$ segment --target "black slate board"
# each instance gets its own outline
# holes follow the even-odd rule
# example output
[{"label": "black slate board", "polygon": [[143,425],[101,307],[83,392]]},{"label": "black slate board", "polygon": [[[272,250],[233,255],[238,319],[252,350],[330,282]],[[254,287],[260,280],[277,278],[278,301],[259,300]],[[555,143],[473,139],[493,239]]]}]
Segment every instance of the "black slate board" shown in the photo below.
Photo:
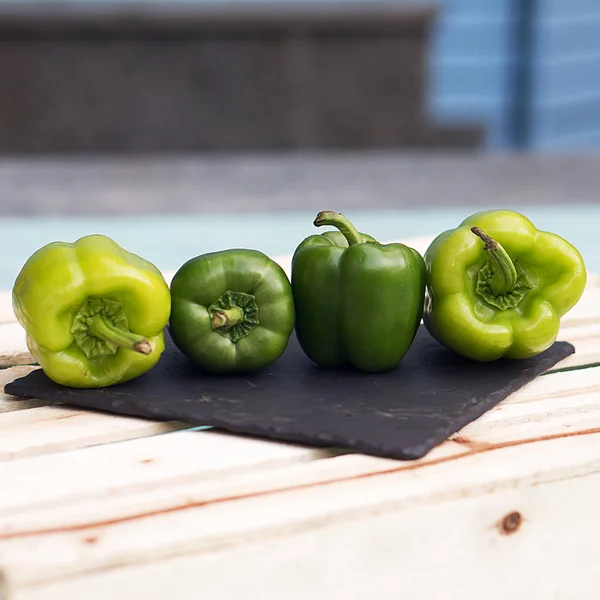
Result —
[{"label": "black slate board", "polygon": [[462,358],[437,343],[422,326],[409,352],[396,370],[376,375],[359,373],[351,369],[323,369],[313,364],[303,353],[293,334],[285,353],[276,363],[251,376],[218,376],[206,374],[193,367],[174,345],[167,332],[167,347],[156,367],[136,380],[108,388],[92,390],[75,390],[57,385],[37,370],[6,385],[5,390],[8,394],[58,401],[77,406],[164,420],[177,420],[196,425],[207,425],[234,432],[319,446],[337,446],[358,452],[399,459],[416,459],[422,457],[452,434],[493,407],[512,393],[574,352],[574,346],[558,341],[548,350],[535,358],[518,361],[501,360],[490,363],[478,363]]}]

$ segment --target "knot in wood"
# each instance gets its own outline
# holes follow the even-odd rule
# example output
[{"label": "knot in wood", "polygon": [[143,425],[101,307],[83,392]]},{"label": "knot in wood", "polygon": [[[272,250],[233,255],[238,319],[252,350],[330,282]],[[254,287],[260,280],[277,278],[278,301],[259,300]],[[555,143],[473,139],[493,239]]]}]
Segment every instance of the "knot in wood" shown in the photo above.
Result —
[{"label": "knot in wood", "polygon": [[505,516],[501,521],[500,525],[501,533],[508,535],[516,532],[520,527],[522,523],[522,515],[517,511],[513,511]]}]

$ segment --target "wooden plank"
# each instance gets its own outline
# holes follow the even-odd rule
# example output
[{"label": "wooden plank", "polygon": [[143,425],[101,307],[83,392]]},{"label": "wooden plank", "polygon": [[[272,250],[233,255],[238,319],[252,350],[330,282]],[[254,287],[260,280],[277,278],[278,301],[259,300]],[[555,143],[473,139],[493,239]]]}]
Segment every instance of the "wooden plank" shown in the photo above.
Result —
[{"label": "wooden plank", "polygon": [[468,425],[450,438],[454,440],[476,449],[481,449],[498,444],[508,444],[526,440],[542,439],[546,437],[581,431],[600,430],[600,366],[580,371],[554,373],[535,380]]},{"label": "wooden plank", "polygon": [[[164,435],[104,445],[68,452],[0,463],[0,480],[2,486],[11,490],[11,494],[0,494],[0,519],[10,530],[13,514],[38,508],[45,511],[71,501],[111,499],[124,493],[146,495],[163,489],[172,502],[174,496],[171,489],[186,483],[218,479],[229,473],[242,474],[259,467],[264,468],[326,458],[337,454],[335,449],[304,447],[299,445],[278,443],[209,431],[181,431]],[[457,443],[457,451],[464,451]]]},{"label": "wooden plank", "polygon": [[[531,500],[538,490],[548,489],[542,500],[554,499],[560,506],[564,530],[545,529],[549,538],[557,537],[564,546],[568,532],[585,533],[576,515],[585,514],[587,528],[596,523],[596,491],[600,483],[600,434],[593,433],[477,453],[415,469],[269,493],[243,495],[168,512],[64,530],[53,528],[0,541],[0,565],[12,594],[10,600],[29,598],[54,599],[62,592],[62,599],[81,597],[82,586],[109,582],[122,599],[132,589],[150,599],[159,598],[155,591],[164,572],[159,566],[167,563],[178,572],[177,598],[193,598],[201,581],[204,593],[218,583],[224,587],[216,597],[233,598],[241,565],[226,553],[248,545],[257,558],[273,558],[261,548],[264,543],[275,543],[280,553],[298,547],[297,535],[309,536],[315,545],[283,563],[269,561],[269,572],[294,568],[294,560],[308,587],[302,587],[302,597],[331,598],[331,589],[323,590],[313,577],[306,577],[308,563],[314,568],[324,560],[334,560],[323,573],[330,572],[334,581],[353,577],[347,561],[334,562],[335,550],[344,555],[346,545],[359,554],[368,580],[361,585],[372,588],[380,549],[387,557],[389,585],[406,587],[405,579],[417,565],[404,562],[421,544],[424,555],[441,547],[450,572],[460,563],[453,563],[458,547],[470,549],[459,561],[468,560],[470,574],[482,559],[474,547],[456,542],[457,532],[438,527],[433,516],[438,510],[446,511],[449,522],[461,514],[455,502],[465,503],[474,522],[466,530],[463,522],[458,530],[488,544],[490,566],[503,537],[498,537],[497,523],[506,514],[517,509],[523,512],[525,524],[535,523],[540,504]],[[293,591],[294,585],[287,577],[275,584],[264,580],[259,597],[289,597],[279,585]],[[340,533],[361,523],[365,526],[360,535],[354,534],[343,540],[335,537],[334,527]],[[204,588],[206,578],[215,559],[220,566],[208,588]],[[512,545],[500,554],[518,561],[521,557]],[[196,570],[178,569],[193,555]],[[436,581],[427,591],[448,592],[439,588],[440,578],[427,577]],[[491,516],[483,509],[491,498],[496,498]],[[431,575],[431,564],[421,558],[417,563]],[[393,527],[399,517],[408,529],[399,532]],[[360,588],[348,597],[364,597],[367,588]],[[409,597],[432,598],[431,594],[416,596],[416,586]],[[576,507],[564,520],[565,506]],[[225,577],[234,564],[236,577]],[[85,598],[101,598],[92,591]],[[350,460],[354,457],[339,457],[336,461]],[[213,556],[205,565],[202,557]],[[225,579],[237,580],[229,585]],[[560,481],[570,484],[561,488]]]},{"label": "wooden plank", "polygon": [[579,301],[567,314],[562,317],[561,322],[562,326],[584,325],[598,322],[600,318],[600,286],[596,277],[590,277],[585,289]]},{"label": "wooden plank", "polygon": [[575,371],[554,372],[537,378],[519,390],[513,393],[498,406],[505,407],[510,404],[533,402],[543,402],[556,397],[562,398],[566,405],[570,405],[573,398],[579,395],[600,390],[600,367],[591,367]]},{"label": "wooden plank", "polygon": [[[501,404],[466,426],[460,431],[461,435],[477,432],[485,432],[485,442],[493,442],[489,435],[491,429],[502,429],[500,442],[529,437],[543,437],[547,433],[554,435],[562,429],[573,431],[586,430],[598,427],[598,414],[600,410],[600,386],[593,391],[576,395],[565,394],[536,402]],[[525,435],[517,435],[522,426],[526,426]],[[544,428],[543,432],[539,431],[540,426]]]},{"label": "wooden plank", "polygon": [[[437,448],[425,458],[410,464],[360,455],[343,455],[336,457],[304,449],[304,453],[274,452],[275,444],[266,444],[263,448],[251,449],[248,456],[235,455],[227,456],[231,435],[221,439],[212,439],[211,463],[205,462],[200,465],[181,464],[173,460],[168,452],[164,462],[175,465],[175,472],[167,472],[163,480],[158,477],[159,469],[144,469],[127,461],[133,480],[127,482],[128,472],[112,474],[106,487],[91,481],[88,473],[83,476],[86,487],[80,482],[69,483],[46,493],[46,486],[35,488],[42,491],[43,501],[31,492],[35,484],[27,484],[17,495],[24,500],[20,504],[12,499],[3,501],[0,511],[0,541],[30,535],[34,532],[53,530],[74,530],[109,521],[114,523],[156,514],[172,512],[236,497],[257,495],[332,483],[352,478],[369,477],[403,468],[411,469],[470,452],[459,443],[449,442]],[[24,477],[12,477],[10,481],[24,481]],[[31,466],[19,461],[28,473]],[[225,458],[221,452],[221,448],[225,448]],[[101,479],[105,481],[107,477],[101,473]]]},{"label": "wooden plank", "polygon": [[600,364],[600,335],[586,340],[581,340],[574,342],[576,353],[567,357],[556,365],[551,371],[567,369],[580,369],[589,366]]},{"label": "wooden plank", "polygon": [[[456,500],[404,511],[376,512],[342,520],[336,518],[300,525],[293,531],[259,533],[208,549],[192,550],[160,559],[111,569],[99,569],[89,573],[28,585],[8,580],[14,587],[7,600],[103,600],[108,597],[124,600],[134,597],[157,600],[172,596],[180,600],[195,600],[199,595],[222,600],[281,598],[291,600],[343,598],[358,600],[374,594],[382,598],[408,597],[412,600],[445,600],[459,597],[463,600],[494,600],[542,598],[596,600],[600,579],[594,566],[595,549],[600,532],[594,504],[600,482],[600,475],[591,475],[583,479],[557,482],[523,489],[505,489],[494,494]],[[524,515],[516,532],[507,533],[502,524],[513,513]]]},{"label": "wooden plank", "polygon": [[4,393],[4,388],[5,384],[17,378],[25,375],[38,367],[22,365],[10,368],[0,369],[0,413],[29,409],[59,403],[27,398],[20,398]]},{"label": "wooden plank", "polygon": [[510,407],[488,412],[479,419],[469,424],[451,438],[475,449],[481,449],[498,444],[508,444],[528,439],[537,440],[566,433],[600,430],[600,390],[580,397],[571,405],[566,404],[572,399],[568,396],[537,404],[524,405],[514,405]]},{"label": "wooden plank", "polygon": [[9,368],[14,366],[29,365],[37,365],[37,362],[29,352],[9,352],[5,353],[0,353],[0,369],[4,369]]},{"label": "wooden plank", "polygon": [[52,405],[60,404],[36,399],[18,399],[13,396],[11,396],[0,392],[0,413],[10,412],[15,411]]},{"label": "wooden plank", "polygon": [[40,367],[25,365],[21,365],[19,366],[15,366],[10,368],[0,369],[0,394],[8,397],[4,392],[4,386],[18,377],[24,376],[33,370]]},{"label": "wooden plank", "polygon": [[[574,344],[582,340],[595,339],[600,338],[600,307],[599,305],[597,318],[582,324],[562,324],[559,331],[558,339],[568,341]],[[600,301],[600,294],[597,299]]]},{"label": "wooden plank", "polygon": [[597,298],[598,303],[597,318],[581,319],[576,318],[571,322],[563,323],[558,336],[558,340],[570,342],[575,346],[575,353],[564,359],[552,369],[554,371],[558,369],[570,369],[587,365],[594,365],[600,363],[600,293]]},{"label": "wooden plank", "polygon": [[26,410],[10,411],[0,413],[0,461],[61,451],[158,434],[187,428],[190,426],[176,422],[159,422],[90,411],[83,411],[54,406],[42,406]]}]

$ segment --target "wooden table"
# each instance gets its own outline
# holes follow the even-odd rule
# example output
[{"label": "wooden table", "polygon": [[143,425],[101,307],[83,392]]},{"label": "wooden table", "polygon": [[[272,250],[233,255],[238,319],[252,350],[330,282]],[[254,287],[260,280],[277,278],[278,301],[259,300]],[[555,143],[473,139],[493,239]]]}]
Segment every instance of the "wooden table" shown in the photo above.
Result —
[{"label": "wooden table", "polygon": [[[162,423],[76,409],[0,395],[0,600],[105,600],[110,596],[125,600],[191,599],[298,600],[386,598],[418,600],[598,599],[600,576],[596,574],[600,528],[597,512],[600,484],[600,278],[592,274],[580,303],[564,318],[560,338],[574,344],[577,352],[416,462],[402,462],[331,450],[276,443],[206,430],[192,430],[182,423]],[[0,352],[5,363],[23,361],[24,337],[10,307],[10,293],[0,296]],[[0,371],[0,386],[35,367],[14,366]],[[289,272],[289,256],[276,258]],[[422,250],[429,240],[412,240]]]}]

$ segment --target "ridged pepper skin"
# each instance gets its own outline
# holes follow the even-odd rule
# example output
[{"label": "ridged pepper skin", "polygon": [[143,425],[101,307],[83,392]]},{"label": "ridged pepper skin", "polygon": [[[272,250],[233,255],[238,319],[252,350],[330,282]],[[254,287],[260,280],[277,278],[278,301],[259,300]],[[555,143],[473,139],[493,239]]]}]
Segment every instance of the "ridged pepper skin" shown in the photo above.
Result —
[{"label": "ridged pepper skin", "polygon": [[586,286],[586,269],[581,255],[574,246],[556,234],[539,230],[523,214],[508,210],[481,211],[468,217],[455,229],[443,232],[434,239],[425,254],[428,277],[424,323],[434,338],[461,355],[477,361],[491,361],[501,358],[522,359],[534,356],[546,350],[556,341],[562,316],[578,302]]},{"label": "ridged pepper skin", "polygon": [[412,344],[422,317],[426,276],[423,258],[417,251],[399,243],[383,245],[367,234],[359,233],[345,216],[331,211],[324,211],[318,214],[314,222],[316,226],[333,225],[341,231],[309,236],[298,246],[293,256],[291,278],[296,310],[296,333],[302,349],[311,360],[324,367],[334,367],[347,364],[367,373],[381,372],[394,368],[402,360]]},{"label": "ridged pepper skin", "polygon": [[89,235],[73,243],[53,242],[39,249],[26,262],[17,276],[12,292],[13,311],[26,333],[27,346],[47,376],[58,384],[75,388],[93,388],[111,386],[137,377],[151,369],[158,361],[164,349],[164,331],[170,314],[170,298],[168,286],[159,270],[150,262],[125,250],[110,238],[102,235]]},{"label": "ridged pepper skin", "polygon": [[204,254],[191,259],[179,268],[171,283],[172,308],[169,330],[174,343],[191,362],[210,373],[248,373],[256,371],[276,361],[285,351],[294,328],[295,314],[291,285],[285,271],[277,263],[261,252],[250,249],[231,249]]}]

